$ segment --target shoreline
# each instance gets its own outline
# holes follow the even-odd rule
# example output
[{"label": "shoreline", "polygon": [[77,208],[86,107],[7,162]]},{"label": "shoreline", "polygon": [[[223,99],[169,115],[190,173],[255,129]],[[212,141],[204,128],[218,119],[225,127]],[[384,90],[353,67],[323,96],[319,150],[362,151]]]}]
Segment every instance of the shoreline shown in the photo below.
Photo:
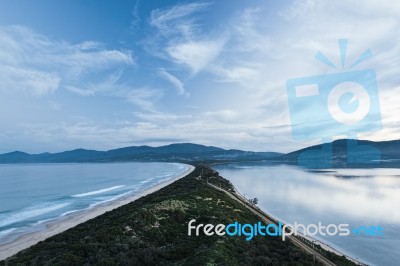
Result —
[{"label": "shoreline", "polygon": [[[358,265],[365,266],[370,264],[365,259],[359,258],[344,248],[339,246],[332,243],[328,240],[317,237],[309,236],[302,234],[304,233],[299,232],[298,236],[308,241],[313,243],[313,245],[319,245],[321,249],[333,253],[338,256],[343,256],[348,260]],[[258,206],[250,202],[250,200],[245,197],[234,185],[230,180],[222,176],[224,178],[230,182],[233,186],[234,192],[227,191],[221,188],[215,186],[215,185],[211,183],[209,184],[217,189],[222,190],[226,193],[233,194],[239,199],[244,206],[252,208],[264,215],[273,221],[277,223],[279,221],[285,224],[284,220],[279,217],[272,214]],[[218,165],[219,163],[213,164],[211,166],[212,170],[219,171],[213,168],[214,165]],[[224,165],[226,163],[220,163],[220,165]]]},{"label": "shoreline", "polygon": [[[312,253],[322,258],[322,261],[326,261],[329,266],[332,263],[325,256],[314,251],[314,244],[318,244],[321,248],[325,250],[333,253],[338,256],[344,256],[348,260],[352,262],[357,265],[369,265],[351,256],[339,251],[325,242],[321,240],[308,236],[303,235],[305,234],[299,233],[301,234],[290,236],[290,237],[294,244],[298,246],[304,250],[304,252],[308,252],[309,247],[303,243],[299,243],[298,236],[313,242],[313,246]],[[252,203],[246,198],[234,187],[234,191],[233,193],[224,189],[218,187],[211,183],[208,183],[208,185],[229,195],[233,198],[239,202],[244,206],[263,219],[268,223],[273,223],[277,224],[279,220],[274,217]],[[293,241],[297,239],[296,243]]]},{"label": "shoreline", "polygon": [[334,253],[339,256],[343,256],[347,259],[353,262],[358,265],[368,265],[368,262],[364,261],[361,260],[363,259],[356,258],[356,256],[347,251],[340,247],[328,241],[323,239],[305,235],[302,233],[298,234],[305,239],[309,241],[315,243],[313,244],[318,245],[323,249],[330,252]]},{"label": "shoreline", "polygon": [[194,166],[186,164],[189,168],[189,169],[180,175],[169,180],[163,182],[136,194],[128,196],[109,202],[98,205],[90,209],[78,211],[61,217],[55,218],[55,220],[43,223],[46,229],[21,235],[14,240],[8,243],[0,244],[0,261],[12,256],[23,250],[32,246],[50,237],[65,231],[89,220],[134,201],[142,197],[155,192],[168,185],[190,174],[195,168]]}]

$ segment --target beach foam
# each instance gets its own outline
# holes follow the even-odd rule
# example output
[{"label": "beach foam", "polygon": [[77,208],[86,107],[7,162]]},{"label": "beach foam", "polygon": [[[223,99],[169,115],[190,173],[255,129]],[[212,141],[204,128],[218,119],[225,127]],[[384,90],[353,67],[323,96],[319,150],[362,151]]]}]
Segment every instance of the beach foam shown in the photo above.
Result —
[{"label": "beach foam", "polygon": [[67,206],[71,204],[72,203],[66,202],[64,203],[49,203],[39,204],[9,215],[4,214],[0,215],[0,227],[2,227],[10,225],[15,223],[24,221],[28,219],[36,217],[50,212],[58,210]]},{"label": "beach foam", "polygon": [[72,195],[72,197],[83,197],[95,195],[100,194],[114,190],[115,190],[119,188],[125,187],[127,185],[117,185],[119,186],[115,186],[102,189],[88,192]]},{"label": "beach foam", "polygon": [[[37,168],[27,165],[10,166],[21,178],[25,178],[25,173],[30,172],[34,176],[40,176],[39,181],[52,182],[54,187],[47,186],[44,190],[42,187],[26,187],[27,193],[31,193],[31,200],[26,200],[21,192],[18,188],[13,195],[20,205],[20,200],[25,199],[23,203],[31,206],[12,212],[13,205],[9,205],[0,212],[0,260],[10,256],[38,242],[111,210],[131,202],[136,199],[153,192],[166,185],[186,175],[195,168],[191,166],[181,167],[187,171],[177,170],[177,165],[168,163],[114,163],[112,164],[75,164],[51,166],[50,171],[45,172],[47,165],[40,168],[40,172],[35,174]],[[104,181],[103,176],[107,177],[107,184],[102,184],[105,188],[94,190]],[[14,180],[18,183],[18,178],[10,180],[6,177],[0,180],[10,182]],[[71,169],[76,171],[78,167],[80,175],[71,174]],[[45,200],[40,202],[35,204],[34,200]],[[7,231],[12,227],[16,227],[14,231]],[[110,181],[114,181],[114,185],[110,187]],[[127,185],[115,185],[120,182]],[[73,188],[76,183],[80,188]],[[79,193],[86,188],[87,192]],[[58,177],[51,181],[54,176]],[[11,198],[5,203],[10,202]],[[53,201],[44,204],[47,201]]]}]

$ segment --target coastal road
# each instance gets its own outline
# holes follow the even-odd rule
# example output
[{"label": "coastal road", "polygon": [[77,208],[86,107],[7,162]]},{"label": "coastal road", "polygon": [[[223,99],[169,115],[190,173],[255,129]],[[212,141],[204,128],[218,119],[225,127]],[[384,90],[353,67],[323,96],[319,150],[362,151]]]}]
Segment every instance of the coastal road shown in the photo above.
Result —
[{"label": "coastal road", "polygon": [[[206,183],[215,189],[216,189],[223,192],[229,196],[231,198],[237,201],[243,205],[248,209],[258,216],[265,222],[269,224],[277,224],[273,220],[256,207],[250,204],[249,201],[242,196],[236,193],[234,194],[229,192],[210,183]],[[311,247],[304,243],[300,240],[294,236],[288,236],[288,237],[294,244],[302,249],[308,253],[313,255],[315,260],[316,259],[325,265],[331,266],[335,266],[338,265],[332,262],[321,254],[316,251]]]}]

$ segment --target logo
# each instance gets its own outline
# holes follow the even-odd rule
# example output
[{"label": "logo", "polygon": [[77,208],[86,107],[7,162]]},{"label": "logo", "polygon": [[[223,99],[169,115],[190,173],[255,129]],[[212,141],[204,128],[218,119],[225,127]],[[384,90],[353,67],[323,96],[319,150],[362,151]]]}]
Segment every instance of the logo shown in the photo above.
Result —
[{"label": "logo", "polygon": [[[324,142],[329,142],[336,136],[346,135],[348,139],[357,139],[357,134],[381,130],[382,126],[375,69],[353,70],[353,68],[372,56],[371,49],[367,50],[353,63],[348,68],[345,60],[348,40],[339,40],[339,47],[342,65],[342,69],[336,73],[304,77],[294,78],[287,80],[286,85],[291,123],[292,135],[295,140],[301,141],[315,139],[320,139]],[[380,152],[375,147],[364,145],[358,145],[356,141],[349,140],[347,147],[347,158],[349,163],[375,162],[380,159]],[[306,164],[310,161],[318,159],[320,167],[330,167],[332,163],[332,148],[330,144],[323,144],[321,150],[308,150],[299,156],[299,164]],[[339,70],[322,52],[317,52],[316,59],[334,69]],[[359,152],[369,156],[360,159]]]},{"label": "logo", "polygon": [[203,224],[193,225],[197,221],[193,219],[188,222],[188,237],[193,235],[198,236],[201,234],[208,236],[218,235],[219,236],[245,236],[246,241],[250,241],[256,236],[262,236],[281,237],[282,241],[284,241],[289,237],[293,235],[312,236],[320,235],[323,236],[333,236],[337,235],[342,236],[349,236],[351,233],[356,236],[383,236],[383,229],[380,225],[374,226],[361,226],[350,229],[350,224],[333,224],[323,225],[320,221],[316,224],[310,224],[306,225],[296,222],[293,224],[283,224],[282,222],[267,224],[259,221],[254,224],[243,224],[236,222],[227,225],[221,224],[214,225],[212,224]]}]

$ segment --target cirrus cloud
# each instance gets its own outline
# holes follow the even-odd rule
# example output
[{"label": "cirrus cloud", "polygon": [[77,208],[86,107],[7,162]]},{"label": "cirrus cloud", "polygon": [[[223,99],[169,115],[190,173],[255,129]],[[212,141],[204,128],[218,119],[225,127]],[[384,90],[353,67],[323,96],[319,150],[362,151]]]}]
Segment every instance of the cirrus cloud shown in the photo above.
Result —
[{"label": "cirrus cloud", "polygon": [[17,26],[0,26],[0,58],[1,62],[0,69],[0,90],[4,92],[13,93],[22,92],[38,96],[42,96],[53,92],[63,86],[72,92],[82,95],[86,95],[91,94],[77,89],[90,83],[100,86],[103,76],[112,76],[116,69],[126,68],[134,65],[134,59],[131,51],[114,50],[104,48],[102,44],[98,42],[90,41],[76,44],[72,44],[62,41],[58,41],[37,33],[27,27]]}]

